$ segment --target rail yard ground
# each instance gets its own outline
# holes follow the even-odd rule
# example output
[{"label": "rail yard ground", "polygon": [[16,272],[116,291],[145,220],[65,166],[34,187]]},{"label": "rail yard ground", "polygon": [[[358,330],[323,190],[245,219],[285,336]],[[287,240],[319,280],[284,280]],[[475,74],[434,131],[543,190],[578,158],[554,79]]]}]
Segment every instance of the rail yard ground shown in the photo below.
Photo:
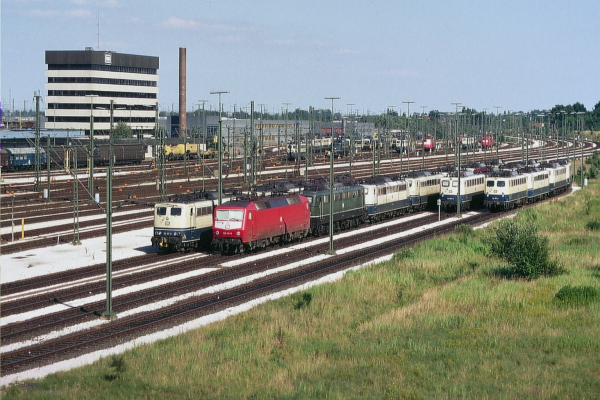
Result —
[{"label": "rail yard ground", "polygon": [[506,261],[489,256],[486,239],[492,234],[493,226],[443,237],[403,250],[390,260],[348,273],[336,283],[320,285],[261,305],[227,319],[152,344],[142,345],[119,355],[106,357],[91,365],[47,376],[43,379],[2,388],[2,398],[55,399],[60,398],[334,398],[598,398],[600,394],[600,301],[569,307],[556,301],[556,295],[564,286],[600,288],[600,184],[592,179],[589,186],[571,196],[545,203],[523,213],[549,240],[552,255],[565,272],[555,276],[532,280],[510,279]]}]

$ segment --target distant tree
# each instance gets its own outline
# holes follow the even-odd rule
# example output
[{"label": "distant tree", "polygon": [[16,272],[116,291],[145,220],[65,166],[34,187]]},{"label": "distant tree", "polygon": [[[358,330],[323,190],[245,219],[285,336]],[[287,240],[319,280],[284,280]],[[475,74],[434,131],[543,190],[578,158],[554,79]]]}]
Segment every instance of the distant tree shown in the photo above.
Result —
[{"label": "distant tree", "polygon": [[114,130],[113,134],[113,138],[118,139],[132,138],[133,137],[133,133],[131,127],[126,124],[127,123],[120,121],[117,125]]}]

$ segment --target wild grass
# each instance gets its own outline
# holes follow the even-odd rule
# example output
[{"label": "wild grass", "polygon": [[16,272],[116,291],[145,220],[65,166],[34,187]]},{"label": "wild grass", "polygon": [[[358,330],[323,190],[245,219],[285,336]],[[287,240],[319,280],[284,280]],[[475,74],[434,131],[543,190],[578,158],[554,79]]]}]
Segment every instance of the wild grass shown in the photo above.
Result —
[{"label": "wild grass", "polygon": [[[600,391],[600,301],[595,300],[574,305],[557,302],[556,295],[566,287],[587,287],[586,292],[600,291],[600,232],[585,228],[588,221],[600,215],[600,208],[594,204],[586,216],[584,195],[578,194],[520,213],[517,218],[535,223],[548,242],[552,254],[564,268],[563,274],[530,280],[506,278],[510,265],[490,255],[486,239],[494,233],[492,227],[474,231],[468,227],[459,228],[456,233],[401,250],[388,262],[349,273],[339,282],[320,286],[258,307],[224,321],[124,353],[120,358],[108,358],[89,366],[49,376],[27,389],[16,386],[2,389],[2,398],[54,399],[58,398],[81,399],[165,399],[257,399],[380,398],[409,399],[432,398],[448,399],[461,398],[493,399],[502,398],[549,399],[597,398]],[[600,193],[599,185],[592,181],[587,189],[596,199]]]}]

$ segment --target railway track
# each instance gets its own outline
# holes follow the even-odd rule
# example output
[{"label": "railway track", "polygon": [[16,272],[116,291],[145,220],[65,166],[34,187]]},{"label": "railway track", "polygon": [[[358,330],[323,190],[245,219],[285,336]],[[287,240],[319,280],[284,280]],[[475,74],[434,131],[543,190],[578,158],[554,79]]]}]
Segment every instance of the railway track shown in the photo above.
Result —
[{"label": "railway track", "polygon": [[[50,313],[46,316],[21,323],[11,323],[3,326],[2,345],[4,351],[0,363],[4,375],[37,367],[117,344],[159,330],[271,293],[312,280],[324,275],[369,261],[435,235],[449,231],[467,220],[457,220],[442,228],[416,233],[409,238],[399,236],[403,230],[410,229],[407,225],[397,229],[385,223],[372,227],[376,230],[368,235],[372,239],[383,236],[396,238],[378,244],[374,243],[359,250],[350,250],[364,241],[364,237],[347,232],[336,236],[336,257],[326,257],[327,241],[323,239],[314,239],[308,242],[254,255],[228,257],[224,266],[218,263],[225,257],[201,255],[198,259],[181,263],[181,269],[171,269],[158,276],[154,272],[136,273],[120,282],[116,281],[116,288],[143,284],[174,274],[182,274],[199,268],[218,269],[174,283],[170,283],[114,298],[114,307],[120,317],[118,321],[104,322],[97,319],[104,309],[104,301],[89,301],[65,311]],[[20,314],[49,304],[67,304],[86,295],[96,295],[104,291],[105,283],[100,279],[91,286],[81,286],[77,289],[46,291],[37,298],[19,302],[2,304],[2,318]],[[39,279],[37,285],[31,282],[2,287],[2,292],[16,296],[48,287]],[[176,304],[133,315],[127,313],[149,303],[162,303],[174,298],[179,298]],[[230,289],[218,289],[212,294],[201,292],[213,287],[261,274],[249,283]],[[472,224],[494,218],[493,214],[484,213],[467,221]],[[91,322],[95,323],[94,327],[71,333],[68,328]],[[55,339],[38,339],[58,329],[64,330]],[[132,261],[130,266],[123,266],[123,270],[140,267],[141,259]],[[25,337],[41,343],[17,346]],[[63,281],[58,276],[55,285],[71,284],[76,277]],[[416,223],[421,226],[438,219],[431,215],[425,224],[424,219]],[[79,277],[96,272],[92,269],[81,269]],[[369,168],[358,168],[359,173],[371,173]],[[296,265],[289,271],[281,271],[285,265]],[[103,269],[103,264],[98,264],[95,269]],[[307,263],[307,252],[312,256]]]},{"label": "railway track", "polygon": [[[205,276],[189,279],[167,286],[138,293],[127,299],[124,307],[138,307],[142,304],[171,297],[178,293],[201,290],[234,279],[263,272],[268,269],[268,265],[281,265],[283,258],[289,264],[299,265],[287,271],[275,272],[229,289],[193,296],[166,307],[98,325],[93,328],[37,344],[5,352],[1,358],[1,366],[5,374],[9,374],[50,363],[132,339],[138,336],[177,325],[192,319],[277,291],[311,281],[321,276],[345,269],[393,252],[441,233],[439,228],[416,232],[409,236],[372,245],[356,250],[352,249],[356,243],[365,241],[360,236],[339,243],[338,255],[334,257],[324,255],[327,245],[321,242],[312,252],[320,256],[307,263],[305,251],[299,249],[292,252],[297,255],[286,253],[259,265],[256,261],[230,260],[241,264],[234,268],[222,268]],[[79,323],[90,318],[96,319],[103,309],[101,301],[62,312],[63,322]],[[16,337],[34,336],[37,328],[9,324],[3,328],[3,347]],[[45,321],[35,320],[41,331],[55,329],[62,324],[49,315]],[[470,219],[473,223],[485,221],[494,217],[488,213],[482,213]],[[451,231],[455,225],[462,224],[464,220],[456,220],[446,225],[442,231]],[[390,226],[385,226],[379,231],[378,236],[390,236]],[[114,298],[115,310],[121,300]],[[422,219],[415,225],[423,225]],[[406,227],[398,229],[397,233]]]}]

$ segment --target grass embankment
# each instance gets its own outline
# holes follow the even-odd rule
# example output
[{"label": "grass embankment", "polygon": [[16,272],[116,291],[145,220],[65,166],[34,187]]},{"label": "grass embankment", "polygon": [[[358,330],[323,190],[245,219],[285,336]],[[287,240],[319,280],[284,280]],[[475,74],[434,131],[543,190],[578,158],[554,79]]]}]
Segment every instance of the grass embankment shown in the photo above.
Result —
[{"label": "grass embankment", "polygon": [[557,398],[598,398],[600,394],[600,300],[581,305],[566,305],[555,297],[564,287],[600,290],[600,186],[593,180],[588,188],[562,200],[550,202],[524,214],[528,223],[536,223],[549,242],[551,256],[564,273],[532,280],[510,279],[506,262],[489,255],[486,238],[494,234],[491,227],[473,232],[465,228],[457,234],[426,242],[413,249],[405,249],[388,262],[347,274],[340,282],[315,287],[309,291],[263,305],[219,323],[130,351],[116,358],[108,358],[86,367],[49,376],[27,390],[16,386],[3,389],[2,398],[67,399],[266,398],[478,398]]}]

